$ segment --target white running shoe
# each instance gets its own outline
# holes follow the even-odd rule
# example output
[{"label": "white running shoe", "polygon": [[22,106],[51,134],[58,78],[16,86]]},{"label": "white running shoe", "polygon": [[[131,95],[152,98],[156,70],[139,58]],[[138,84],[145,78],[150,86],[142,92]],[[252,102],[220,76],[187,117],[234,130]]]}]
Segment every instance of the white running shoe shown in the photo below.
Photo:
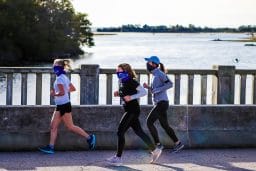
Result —
[{"label": "white running shoe", "polygon": [[112,165],[118,166],[122,165],[122,161],[121,157],[114,156],[112,157],[107,159],[107,162]]},{"label": "white running shoe", "polygon": [[155,146],[158,146],[156,148],[163,150],[164,148],[165,147],[161,144]]},{"label": "white running shoe", "polygon": [[160,156],[162,152],[162,149],[161,148],[157,148],[153,151],[152,152],[152,159],[150,163],[154,163]]}]

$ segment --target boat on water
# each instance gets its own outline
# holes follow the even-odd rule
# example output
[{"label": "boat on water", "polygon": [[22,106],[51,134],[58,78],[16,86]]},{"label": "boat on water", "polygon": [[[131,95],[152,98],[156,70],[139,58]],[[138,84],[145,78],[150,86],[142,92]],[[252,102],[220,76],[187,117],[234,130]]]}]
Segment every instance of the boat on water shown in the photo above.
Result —
[{"label": "boat on water", "polygon": [[245,46],[256,46],[256,44],[245,44]]},{"label": "boat on water", "polygon": [[213,40],[211,41],[222,41],[222,40],[218,38]]}]

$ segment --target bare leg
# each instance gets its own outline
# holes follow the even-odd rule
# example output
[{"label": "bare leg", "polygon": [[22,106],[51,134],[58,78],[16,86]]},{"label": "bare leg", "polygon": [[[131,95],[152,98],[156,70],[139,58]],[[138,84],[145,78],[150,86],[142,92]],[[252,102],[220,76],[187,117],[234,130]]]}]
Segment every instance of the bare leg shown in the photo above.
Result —
[{"label": "bare leg", "polygon": [[57,136],[58,131],[58,127],[61,121],[61,116],[59,111],[54,111],[52,118],[50,127],[51,127],[50,143],[49,144],[53,146],[54,146]]},{"label": "bare leg", "polygon": [[71,131],[86,138],[87,140],[89,137],[88,132],[87,134],[84,130],[77,126],[73,124],[72,116],[71,113],[65,113],[62,117],[62,119],[66,127]]}]

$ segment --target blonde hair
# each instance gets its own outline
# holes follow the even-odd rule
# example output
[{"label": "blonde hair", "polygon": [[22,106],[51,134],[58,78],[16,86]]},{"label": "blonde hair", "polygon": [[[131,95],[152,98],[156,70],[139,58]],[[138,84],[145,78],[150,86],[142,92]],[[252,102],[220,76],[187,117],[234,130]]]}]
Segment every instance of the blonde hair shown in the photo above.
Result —
[{"label": "blonde hair", "polygon": [[59,64],[57,65],[61,66],[66,70],[71,70],[71,68],[70,63],[71,63],[69,59],[55,59],[54,62],[54,64]]},{"label": "blonde hair", "polygon": [[122,68],[124,71],[128,72],[128,73],[131,78],[136,79],[136,77],[137,77],[135,72],[130,65],[126,63],[121,63],[123,64],[119,64],[118,67]]}]

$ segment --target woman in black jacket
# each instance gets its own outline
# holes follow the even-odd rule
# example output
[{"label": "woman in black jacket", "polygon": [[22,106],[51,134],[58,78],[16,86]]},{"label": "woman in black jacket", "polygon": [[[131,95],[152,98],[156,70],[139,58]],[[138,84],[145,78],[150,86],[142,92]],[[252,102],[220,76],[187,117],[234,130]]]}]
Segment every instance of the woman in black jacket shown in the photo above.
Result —
[{"label": "woman in black jacket", "polygon": [[115,91],[114,94],[115,97],[119,96],[123,105],[125,111],[119,124],[117,135],[118,135],[118,142],[117,151],[116,155],[106,160],[111,164],[118,165],[122,164],[121,156],[125,145],[125,134],[127,130],[131,127],[134,131],[136,135],[137,135],[147,144],[149,148],[152,152],[152,158],[151,163],[157,160],[161,153],[163,149],[156,148],[152,142],[147,134],[142,130],[141,125],[139,119],[140,112],[140,108],[138,100],[141,97],[146,95],[145,89],[135,80],[136,76],[134,71],[129,64],[125,63],[118,65],[116,72],[119,80],[119,91]]}]

